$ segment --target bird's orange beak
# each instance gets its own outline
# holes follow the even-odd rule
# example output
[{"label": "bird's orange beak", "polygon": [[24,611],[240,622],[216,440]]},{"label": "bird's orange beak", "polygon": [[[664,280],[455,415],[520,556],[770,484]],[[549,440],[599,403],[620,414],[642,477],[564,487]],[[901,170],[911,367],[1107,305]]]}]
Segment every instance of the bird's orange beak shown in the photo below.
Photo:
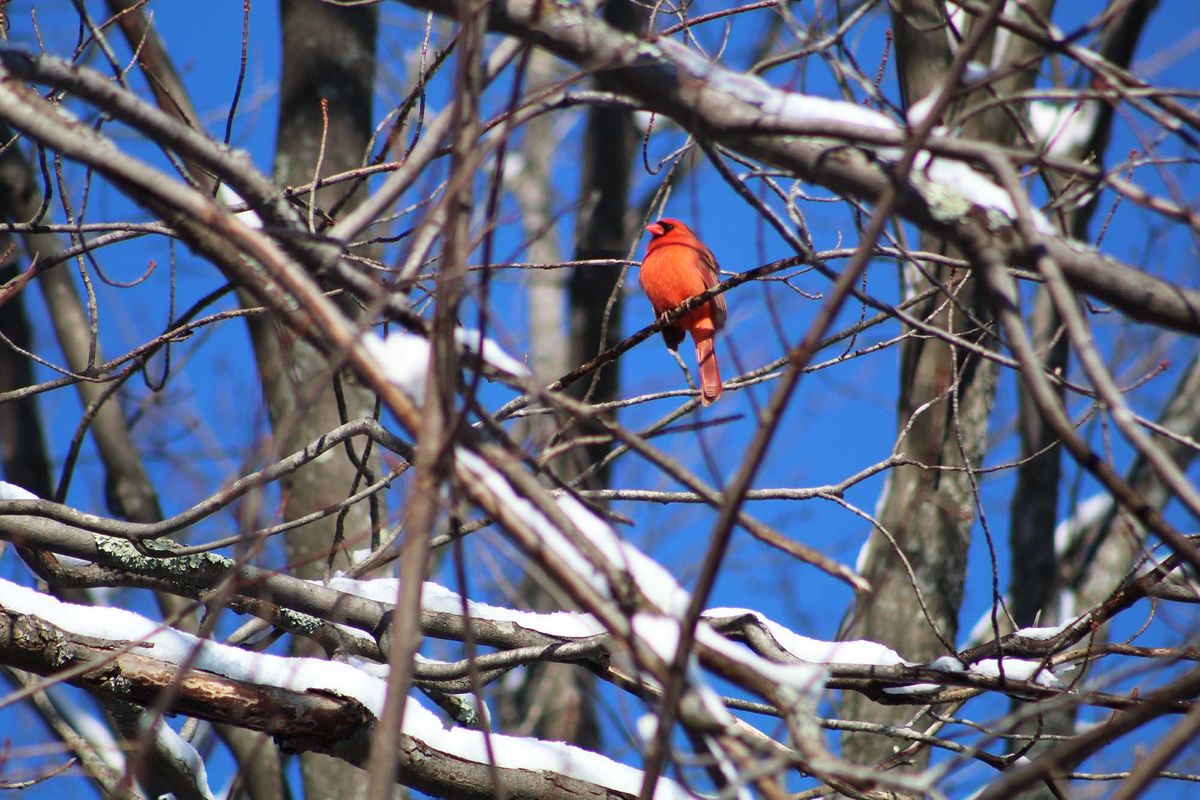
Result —
[{"label": "bird's orange beak", "polygon": [[646,227],[645,230],[653,236],[660,236],[666,232],[661,225],[656,222]]}]

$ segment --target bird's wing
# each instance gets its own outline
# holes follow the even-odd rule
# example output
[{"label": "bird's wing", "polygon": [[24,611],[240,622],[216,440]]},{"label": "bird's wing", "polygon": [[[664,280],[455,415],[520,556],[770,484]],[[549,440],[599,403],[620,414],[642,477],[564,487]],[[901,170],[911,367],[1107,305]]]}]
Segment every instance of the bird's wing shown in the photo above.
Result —
[{"label": "bird's wing", "polygon": [[[706,291],[720,283],[719,266],[715,257],[707,246],[698,242],[699,246],[698,251],[703,267],[702,275]],[[727,314],[727,306],[724,293],[711,298],[710,304],[713,309],[713,321],[715,326],[718,330],[723,327]]]}]

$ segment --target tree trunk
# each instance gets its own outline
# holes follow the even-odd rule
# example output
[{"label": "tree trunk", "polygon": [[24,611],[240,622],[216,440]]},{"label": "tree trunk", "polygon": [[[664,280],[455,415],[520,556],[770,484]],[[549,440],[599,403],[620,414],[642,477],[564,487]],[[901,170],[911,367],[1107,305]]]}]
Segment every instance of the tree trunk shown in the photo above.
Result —
[{"label": "tree trunk", "polygon": [[[862,560],[862,573],[875,589],[871,596],[859,598],[841,634],[846,639],[866,638],[892,646],[909,660],[930,661],[955,646],[968,547],[975,518],[976,497],[970,470],[978,468],[983,457],[997,377],[997,366],[936,338],[908,338],[902,345],[897,430],[911,426],[897,448],[923,465],[942,465],[952,470],[929,470],[916,466],[900,466],[891,473],[877,520],[892,535],[914,572],[916,587],[885,535],[873,530]],[[955,52],[947,35],[944,5],[934,0],[900,0],[892,4],[898,73],[905,109],[942,87]],[[1004,107],[968,116],[974,104],[1030,87],[1037,74],[1036,47],[1020,37],[1008,38],[1005,53],[991,53],[1000,38],[993,36],[975,57],[980,61],[1004,64],[1027,63],[1026,67],[988,83],[992,91],[977,91],[954,103],[947,114],[949,124],[962,119],[965,138],[1009,144],[1019,131]],[[990,339],[975,323],[989,324],[986,299],[973,280],[940,265],[923,264],[923,275],[912,269],[908,286],[913,293],[929,288],[931,280],[960,287],[952,300],[941,294],[932,297],[918,316],[939,328],[980,344]],[[843,696],[842,712],[847,718],[898,725],[906,725],[913,716],[909,708],[879,705],[856,693]],[[852,733],[843,737],[842,752],[857,763],[881,763],[894,753],[894,742],[874,734]],[[922,234],[920,249],[960,256],[940,240]],[[1048,12],[1051,0],[1031,4],[1043,13]]]},{"label": "tree trunk", "polygon": [[[378,7],[339,8],[313,0],[280,0],[283,41],[283,63],[274,175],[281,186],[308,185],[314,178],[320,160],[322,176],[361,166],[372,130],[372,110]],[[277,453],[289,453],[340,424],[331,366],[324,355],[306,342],[299,341],[269,317],[251,317],[250,330]],[[367,504],[356,504],[343,519],[331,515],[287,534],[285,542],[288,563],[293,575],[320,579],[332,555],[335,570],[348,566],[347,551],[369,547],[372,531]],[[351,494],[358,470],[340,448],[327,458],[303,467],[282,483],[284,520],[293,520],[338,502]],[[365,797],[366,775],[358,768],[324,755],[307,752],[300,757],[305,797]],[[374,397],[347,378],[342,378],[348,417],[370,416],[374,407]],[[319,190],[316,194],[315,228],[324,226],[321,210],[331,208],[345,194],[345,184]],[[311,640],[294,639],[296,653],[319,655]],[[328,102],[327,116],[322,114],[322,101]]]}]

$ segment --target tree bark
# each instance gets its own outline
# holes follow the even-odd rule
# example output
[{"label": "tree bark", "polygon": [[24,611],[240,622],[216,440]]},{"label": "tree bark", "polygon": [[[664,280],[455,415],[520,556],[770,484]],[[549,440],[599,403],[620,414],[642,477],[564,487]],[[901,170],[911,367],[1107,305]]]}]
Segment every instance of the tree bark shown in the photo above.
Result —
[{"label": "tree bark", "polygon": [[[279,123],[276,142],[275,176],[280,186],[304,185],[316,178],[318,160],[324,176],[361,166],[373,128],[372,110],[378,7],[339,8],[313,0],[281,0],[280,9],[283,36]],[[339,425],[340,418],[333,386],[334,373],[326,356],[306,342],[298,339],[269,317],[251,317],[249,325],[276,450],[285,454]],[[347,550],[368,548],[373,533],[367,503],[353,505],[346,517],[330,516],[289,533],[285,540],[289,569],[296,575],[314,579],[324,574],[331,557],[335,569],[348,567]],[[351,494],[358,470],[343,451],[335,451],[329,459],[303,467],[283,482],[283,518],[290,521],[335,503]],[[315,752],[300,756],[305,797],[365,797],[367,777],[355,767]],[[348,418],[372,415],[375,399],[352,379],[342,375]],[[318,231],[325,223],[321,210],[331,208],[345,194],[344,184],[317,190],[314,220]],[[310,640],[294,639],[294,652],[313,655],[315,647]],[[360,189],[349,205],[366,194]]]},{"label": "tree bark", "polygon": [[[998,366],[934,338],[916,337],[902,343],[897,429],[904,435],[897,448],[919,464],[946,466],[952,470],[929,470],[919,466],[900,466],[890,475],[878,520],[894,539],[914,571],[916,586],[886,537],[877,530],[871,533],[861,571],[875,589],[869,597],[860,596],[841,635],[847,639],[866,638],[893,646],[907,659],[929,662],[955,646],[968,549],[976,515],[976,480],[967,472],[980,466],[987,442],[988,421],[996,386]],[[905,109],[941,88],[955,51],[948,36],[944,4],[935,0],[900,0],[891,4],[898,73]],[[971,115],[972,107],[994,95],[1002,96],[1031,86],[1036,76],[1036,44],[1012,36],[1004,53],[991,53],[999,38],[993,36],[978,56],[980,61],[1027,65],[954,103],[947,115],[950,122],[963,121],[963,137],[1009,144],[1019,130],[1003,107]],[[932,297],[917,316],[942,329],[978,343],[988,343],[991,334],[975,323],[989,324],[986,297],[973,280],[943,266],[928,263],[910,273],[910,292],[917,293],[934,284],[960,285],[953,298],[940,293]],[[841,712],[847,718],[898,725],[909,723],[912,711],[879,705],[857,695],[844,695]],[[883,763],[894,751],[894,743],[878,735],[851,733],[843,737],[842,753],[858,763]],[[962,254],[944,241],[922,233],[920,248],[961,258]],[[1031,5],[1046,13],[1053,0],[1042,0]]]}]

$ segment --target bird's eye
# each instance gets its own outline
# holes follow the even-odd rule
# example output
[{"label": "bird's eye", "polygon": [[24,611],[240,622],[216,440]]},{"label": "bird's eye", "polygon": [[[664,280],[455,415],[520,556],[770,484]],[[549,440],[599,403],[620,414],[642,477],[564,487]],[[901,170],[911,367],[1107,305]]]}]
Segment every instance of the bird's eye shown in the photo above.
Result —
[{"label": "bird's eye", "polygon": [[675,226],[669,223],[662,223],[662,227],[665,232],[669,232],[674,229]]}]

